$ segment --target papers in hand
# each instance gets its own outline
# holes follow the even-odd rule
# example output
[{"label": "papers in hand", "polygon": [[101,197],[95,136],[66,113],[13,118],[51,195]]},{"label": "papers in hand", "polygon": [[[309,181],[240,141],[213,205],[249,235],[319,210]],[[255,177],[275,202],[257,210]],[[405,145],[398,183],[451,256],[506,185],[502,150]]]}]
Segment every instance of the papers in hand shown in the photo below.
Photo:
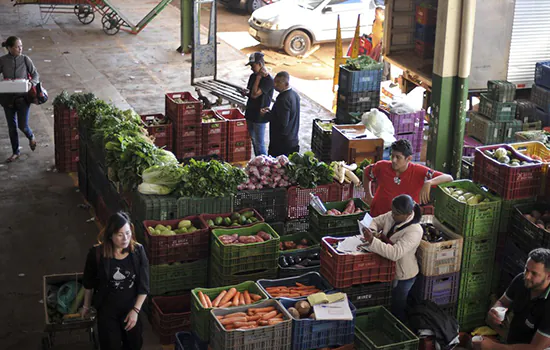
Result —
[{"label": "papers in hand", "polygon": [[332,303],[320,304],[313,306],[314,311],[316,320],[353,320],[353,315],[349,306],[347,295],[343,294],[346,296],[340,301],[337,301]]},{"label": "papers in hand", "polygon": [[361,235],[356,235],[358,236],[353,236],[347,237],[344,239],[338,242],[337,248],[336,248],[339,252],[347,254],[361,254],[360,250],[362,250],[363,249],[359,246],[366,244],[363,240],[363,236]]},{"label": "papers in hand", "polygon": [[358,220],[359,231],[362,235],[363,229],[364,228],[370,228],[371,222],[372,224],[373,219],[368,212],[366,212],[364,218],[360,221]]}]

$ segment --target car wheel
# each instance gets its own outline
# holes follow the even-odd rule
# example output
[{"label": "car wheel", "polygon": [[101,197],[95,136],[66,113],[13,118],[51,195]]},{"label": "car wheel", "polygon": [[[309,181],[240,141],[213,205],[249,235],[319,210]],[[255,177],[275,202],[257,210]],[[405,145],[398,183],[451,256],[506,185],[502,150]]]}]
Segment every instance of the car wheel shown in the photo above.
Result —
[{"label": "car wheel", "polygon": [[264,1],[262,0],[247,0],[247,10],[249,14],[251,14],[256,10],[258,9],[264,5]]},{"label": "car wheel", "polygon": [[308,34],[307,34],[301,30],[293,30],[286,38],[284,44],[284,50],[288,55],[293,56],[301,56],[305,54],[310,50],[311,46],[311,40]]}]

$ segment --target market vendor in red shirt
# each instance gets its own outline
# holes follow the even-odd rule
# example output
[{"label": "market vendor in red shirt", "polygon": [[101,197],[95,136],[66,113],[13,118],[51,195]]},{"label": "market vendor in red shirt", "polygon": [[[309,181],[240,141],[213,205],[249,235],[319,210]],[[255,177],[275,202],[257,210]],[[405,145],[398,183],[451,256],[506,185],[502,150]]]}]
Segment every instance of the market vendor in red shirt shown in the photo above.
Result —
[{"label": "market vendor in red shirt", "polygon": [[[433,170],[420,164],[416,164],[412,162],[412,146],[408,140],[401,139],[394,142],[391,146],[391,161],[387,161],[383,160],[369,166],[365,169],[363,182],[365,187],[366,200],[370,207],[370,216],[375,217],[391,211],[392,199],[402,194],[407,194],[411,196],[416,203],[427,204],[430,200],[430,191],[432,186],[453,181],[453,177]],[[376,192],[373,198],[371,191],[371,182],[375,182],[377,186]]]}]

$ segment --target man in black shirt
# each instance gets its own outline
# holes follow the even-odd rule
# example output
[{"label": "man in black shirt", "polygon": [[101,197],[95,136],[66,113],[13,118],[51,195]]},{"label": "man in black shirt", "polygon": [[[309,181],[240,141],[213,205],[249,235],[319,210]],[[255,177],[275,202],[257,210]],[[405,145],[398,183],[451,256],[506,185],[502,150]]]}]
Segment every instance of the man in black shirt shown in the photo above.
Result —
[{"label": "man in black shirt", "polygon": [[263,108],[261,112],[266,120],[270,122],[270,141],[268,154],[274,157],[281,155],[288,155],[295,152],[299,152],[299,141],[298,137],[300,117],[300,96],[289,86],[289,74],[283,71],[278,73],[274,80],[275,88],[279,93],[271,111],[267,108]]},{"label": "man in black shirt", "polygon": [[266,155],[265,136],[265,126],[267,121],[262,118],[260,112],[262,108],[270,106],[272,100],[274,89],[274,85],[273,78],[270,76],[265,67],[264,55],[260,52],[255,52],[250,55],[248,65],[250,65],[253,72],[250,76],[247,85],[247,90],[243,90],[243,95],[248,97],[245,113],[245,117],[247,121],[248,130],[252,140],[255,155]]},{"label": "man in black shirt", "polygon": [[543,350],[550,347],[550,249],[539,248],[530,252],[524,272],[515,277],[503,296],[498,300],[488,314],[488,323],[502,335],[502,322],[495,308],[502,307],[513,311],[514,316],[510,324],[506,345],[497,343],[485,338],[482,342],[477,344],[477,348],[495,350],[507,349],[522,350]]}]

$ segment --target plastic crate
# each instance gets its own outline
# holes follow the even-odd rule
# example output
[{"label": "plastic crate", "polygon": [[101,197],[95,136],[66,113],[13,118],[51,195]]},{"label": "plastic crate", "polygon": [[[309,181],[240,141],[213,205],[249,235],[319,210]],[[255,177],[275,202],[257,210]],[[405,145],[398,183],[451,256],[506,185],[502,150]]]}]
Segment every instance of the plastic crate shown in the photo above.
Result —
[{"label": "plastic crate", "polygon": [[347,294],[349,300],[357,309],[367,307],[378,306],[391,307],[392,289],[392,282],[375,282],[373,283],[364,284],[340,289],[339,291]]},{"label": "plastic crate", "polygon": [[153,329],[160,339],[160,343],[165,345],[174,343],[176,339],[175,334],[180,331],[189,330],[191,326],[190,317],[191,312],[190,303],[190,294],[187,293],[183,295],[170,297],[153,297],[152,300],[151,324]]},{"label": "plastic crate", "polygon": [[[470,119],[466,125],[466,133],[472,138],[478,141],[482,144],[490,145],[502,142],[503,137],[504,133],[504,124],[492,121],[486,117],[476,112],[472,111],[468,114]],[[476,150],[472,150],[472,157],[474,152]]]},{"label": "plastic crate", "polygon": [[515,84],[509,82],[504,80],[489,80],[487,84],[488,90],[487,97],[494,101],[501,102],[511,102],[515,100],[515,96],[516,88]]},{"label": "plastic crate", "polygon": [[[318,260],[318,264],[313,266],[303,267],[294,267],[296,266],[282,267],[279,262],[278,267],[278,278],[284,278],[298,276],[302,275],[309,272],[319,272],[320,268],[320,260]],[[298,257],[305,259],[312,254],[320,254],[320,247],[315,248],[310,248],[302,250],[296,251],[281,251],[280,255],[286,258],[291,257],[294,259]]]},{"label": "plastic crate", "polygon": [[175,334],[176,339],[174,346],[174,350],[207,350],[208,344],[198,339],[196,335],[190,332],[179,332]]},{"label": "plastic crate", "polygon": [[492,273],[492,269],[488,269],[484,271],[462,271],[460,279],[460,283],[459,300],[473,300],[477,298],[482,299],[487,299],[491,293]]},{"label": "plastic crate", "polygon": [[[497,232],[500,217],[501,203],[501,199],[484,190],[478,185],[469,180],[458,180],[448,183],[439,185],[435,194],[435,215],[440,222],[450,227],[456,233],[466,237],[479,236],[493,234]],[[489,198],[491,202],[483,202],[476,205],[472,205],[462,202],[448,194],[444,189],[450,187],[454,187],[470,193],[483,195],[485,198]]]},{"label": "plastic crate", "polygon": [[79,119],[76,109],[71,109],[63,105],[54,105],[54,124],[66,126],[71,127],[78,127],[78,123]]},{"label": "plastic crate", "polygon": [[329,123],[334,126],[334,119],[320,120],[322,119],[314,119],[313,124],[312,131],[311,148],[314,153],[319,160],[329,163],[331,160],[331,151],[332,141],[331,137],[332,133],[332,130],[326,130],[321,127],[318,123]]},{"label": "plastic crate", "polygon": [[[511,120],[513,121],[508,121],[501,124],[504,124],[503,138],[501,142],[504,143],[510,143],[515,141],[515,133],[523,130],[523,122],[522,122],[518,120]],[[535,123],[541,125],[540,121]]]},{"label": "plastic crate", "polygon": [[494,191],[498,194],[505,200],[526,198],[535,196],[539,193],[542,179],[542,164],[523,165],[518,167],[514,167],[500,163],[484,154],[484,151],[490,150],[493,151],[499,148],[503,148],[512,153],[512,157],[521,161],[530,161],[530,159],[517,152],[515,149],[507,145],[498,145],[488,146],[476,148],[475,157],[474,175],[473,178],[474,182],[487,186],[490,190]]},{"label": "plastic crate", "polygon": [[362,112],[353,112],[349,113],[342,110],[337,110],[336,115],[335,124],[339,125],[346,124],[356,124],[361,122],[362,118]]},{"label": "plastic crate", "polygon": [[544,87],[550,89],[550,61],[547,61],[543,62],[537,62],[535,68],[535,82],[536,84]]},{"label": "plastic crate", "polygon": [[239,133],[248,133],[248,129],[246,120],[244,115],[239,109],[235,108],[217,108],[213,110],[217,115],[224,119],[227,123],[227,134],[229,138]]},{"label": "plastic crate", "polygon": [[416,10],[415,14],[416,22],[423,25],[436,25],[437,21],[437,7],[434,7],[430,4],[421,4],[416,6]]},{"label": "plastic crate", "polygon": [[546,113],[550,113],[550,89],[535,84],[532,86],[531,93],[531,101],[533,102]]},{"label": "plastic crate", "polygon": [[238,312],[246,312],[250,307],[244,306],[228,309],[213,309],[211,312],[212,316],[211,337],[210,347],[214,350],[254,350],[258,349],[281,350],[290,350],[292,342],[292,323],[291,318],[286,310],[278,301],[272,300],[268,300],[254,306],[259,308],[273,306],[283,314],[284,321],[272,326],[267,326],[246,330],[234,330],[228,331],[224,328],[216,317],[217,316]]},{"label": "plastic crate", "polygon": [[195,158],[201,156],[202,152],[202,145],[203,144],[194,142],[196,144],[193,146],[184,146],[176,144],[174,146],[174,150],[176,158],[180,161],[185,160],[183,159]]},{"label": "plastic crate", "polygon": [[353,200],[356,208],[364,210],[362,212],[343,215],[334,215],[322,214],[316,209],[310,206],[309,209],[309,221],[313,231],[318,237],[329,236],[342,236],[359,234],[359,230],[357,222],[363,219],[370,207],[361,199],[354,198],[346,201],[330,202],[324,203],[327,210],[336,209],[343,212],[350,200]]},{"label": "plastic crate", "polygon": [[373,350],[377,349],[392,350],[418,350],[419,339],[402,323],[383,306],[376,306],[357,310],[357,315],[355,329],[356,338],[355,339],[355,349],[360,350],[366,349]]},{"label": "plastic crate", "polygon": [[509,145],[520,153],[532,159],[532,156],[537,156],[543,159],[542,172],[541,191],[545,191],[546,187],[548,167],[550,161],[543,161],[546,159],[550,159],[550,149],[546,147],[546,145],[541,142],[537,141],[529,141],[525,142],[513,143]]},{"label": "plastic crate", "polygon": [[415,38],[416,40],[420,40],[426,42],[430,42],[434,43],[435,42],[436,32],[436,26],[434,25],[425,25],[418,23],[416,23],[415,34]]},{"label": "plastic crate", "polygon": [[336,251],[332,244],[344,239],[335,237],[323,237],[321,243],[321,273],[327,280],[330,284],[336,288],[345,288],[354,285],[363,284],[373,282],[388,282],[393,280],[395,275],[395,262],[386,259],[377,254],[371,253],[367,253],[354,255],[350,254],[343,254]]},{"label": "plastic crate", "polygon": [[[176,130],[180,130],[180,127],[185,124],[190,125],[200,125],[201,121],[202,102],[193,97],[190,92],[177,92],[175,93],[169,93],[165,94],[165,115],[173,121]],[[181,99],[184,103],[177,102],[176,99]]]},{"label": "plastic crate", "polygon": [[420,130],[423,130],[425,114],[426,114],[425,110],[421,110],[413,113],[400,114],[392,113],[386,113],[394,126],[395,134],[412,133],[416,133]]},{"label": "plastic crate", "polygon": [[[291,316],[292,320],[292,350],[305,350],[323,348],[353,342],[355,331],[355,321],[356,309],[352,303],[348,301],[353,316],[353,320],[323,320],[301,319],[296,319]],[[280,302],[286,310],[295,305],[298,299],[281,299]]]},{"label": "plastic crate", "polygon": [[[299,233],[310,232],[310,228],[309,219],[308,217],[300,219],[286,221],[284,225],[285,225],[285,235],[291,235],[297,233]],[[312,234],[317,240],[317,236],[313,233]]]},{"label": "plastic crate", "polygon": [[273,189],[252,190],[240,191],[237,192],[234,198],[234,210],[238,210],[246,208],[253,208],[259,212],[262,215],[266,222],[274,222],[285,221],[287,214],[287,190],[284,188],[275,188]]},{"label": "plastic crate", "polygon": [[499,228],[499,232],[506,232],[510,229],[511,225],[513,212],[515,211],[514,207],[517,205],[528,204],[534,204],[536,200],[535,198],[523,198],[525,199],[513,200],[504,200],[502,201],[500,221]]},{"label": "plastic crate", "polygon": [[[221,261],[225,262],[238,263],[238,259],[259,256],[259,257],[266,256],[277,258],[279,254],[279,247],[280,237],[269,224],[263,223],[258,223],[251,226],[231,229],[212,229],[211,255]],[[218,236],[237,234],[240,236],[247,236],[256,235],[259,231],[263,231],[271,235],[272,239],[260,243],[238,244],[224,245]]]},{"label": "plastic crate", "polygon": [[[493,262],[497,240],[497,236],[493,234],[489,236],[478,236],[467,238],[465,239],[463,244],[462,265],[462,270],[469,269],[478,269],[483,266],[483,262],[486,258],[491,266]],[[480,260],[479,264],[475,264],[474,262]]]},{"label": "plastic crate", "polygon": [[474,138],[469,136],[465,136],[464,140],[463,151],[463,157],[473,157],[475,152],[475,148],[483,145],[482,143]]},{"label": "plastic crate", "polygon": [[[519,235],[523,236],[523,242],[531,242],[543,248],[550,248],[550,233],[544,229],[537,226],[526,218],[523,214],[529,214],[534,210],[539,210],[542,214],[546,210],[550,209],[550,206],[540,203],[533,204],[528,204],[515,206],[515,210],[512,217],[512,222],[513,232]],[[532,246],[532,244],[528,244],[527,246]]]},{"label": "plastic crate", "polygon": [[422,240],[416,252],[416,255],[420,269],[420,273],[427,277],[452,273],[460,271],[461,261],[462,261],[463,237],[455,233],[443,225],[436,219],[432,216],[423,216],[423,222],[432,223],[436,229],[440,230],[443,234],[445,241],[434,243]]},{"label": "plastic crate", "polygon": [[239,284],[215,288],[196,288],[191,291],[191,320],[192,328],[201,341],[210,342],[211,316],[210,311],[213,308],[206,308],[201,304],[198,293],[200,291],[209,297],[212,301],[224,290],[228,291],[229,289],[234,288],[239,292],[249,291],[249,293],[257,294],[262,297],[261,301],[255,302],[250,305],[254,305],[266,300],[268,297],[262,289],[253,281],[247,281]]},{"label": "plastic crate", "polygon": [[164,196],[150,195],[145,195],[141,194],[137,191],[134,191],[132,198],[132,219],[137,222],[141,222],[147,220],[155,220],[159,221],[172,220],[178,217],[184,217],[189,215],[182,215],[184,216],[177,215],[177,197],[168,195]]},{"label": "plastic crate", "polygon": [[488,94],[482,93],[481,92],[480,97],[479,112],[488,118],[494,121],[507,121],[515,119],[516,111],[516,104],[514,101],[510,102],[501,102],[492,100]]},{"label": "plastic crate", "polygon": [[[149,135],[154,137],[154,142],[157,147],[166,149],[171,150],[173,146],[173,141],[172,137],[173,131],[172,122],[166,117],[162,114],[150,114],[148,115],[141,115],[141,118],[144,123]],[[165,121],[165,124],[153,125],[149,125],[148,123],[156,119]]]},{"label": "plastic crate", "polygon": [[434,43],[426,42],[419,40],[415,40],[415,46],[414,51],[417,56],[423,59],[427,59],[435,57],[434,56]]},{"label": "plastic crate", "polygon": [[543,128],[550,127],[550,112],[546,112],[539,108],[537,108],[536,115],[536,120],[537,120],[541,121]]},{"label": "plastic crate", "polygon": [[[517,241],[512,237],[506,237],[506,240],[504,248],[504,253],[505,259],[510,259],[511,266],[515,266],[523,268],[526,264],[530,250],[525,247],[521,242]],[[523,270],[518,269],[520,273]],[[518,271],[515,268],[514,271]]]},{"label": "plastic crate", "polygon": [[340,65],[338,85],[338,94],[344,94],[368,91],[379,91],[383,72],[383,67],[382,63],[377,65],[373,65],[373,70],[366,70],[354,71],[347,69],[344,65]]},{"label": "plastic crate", "polygon": [[542,121],[537,121],[533,122],[523,122],[521,131],[537,131],[542,130]]},{"label": "plastic crate", "polygon": [[395,138],[399,140],[400,139],[405,139],[409,141],[412,146],[413,153],[412,158],[412,160],[416,162],[420,161],[420,158],[422,150],[423,141],[424,137],[423,130],[419,130],[418,132],[414,133],[409,133],[399,134],[395,135]]},{"label": "plastic crate", "polygon": [[[150,264],[154,265],[201,259],[207,259],[209,256],[209,231],[207,226],[202,222],[198,216],[192,216],[181,219],[165,221],[144,221],[143,226],[145,230],[145,246]],[[174,229],[178,228],[178,223],[182,220],[189,220],[197,230],[191,233],[183,233],[170,236],[154,235],[150,233],[149,227],[155,228],[159,223],[165,226],[169,225]]]},{"label": "plastic crate", "polygon": [[435,276],[425,276],[419,274],[412,289],[412,293],[420,300],[430,300],[439,305],[444,305],[454,303],[456,303],[458,297],[459,285],[461,273],[459,272]]},{"label": "plastic crate", "polygon": [[445,305],[439,305],[439,308],[448,315],[454,318],[456,318],[457,308],[457,302]]},{"label": "plastic crate", "polygon": [[287,217],[289,219],[299,219],[308,216],[309,212],[308,208],[310,200],[310,193],[316,195],[324,202],[333,202],[337,201],[341,198],[340,187],[337,183],[331,183],[333,184],[321,185],[314,188],[302,188],[297,186],[289,187],[287,194],[287,210],[288,208]]},{"label": "plastic crate", "polygon": [[61,126],[54,125],[54,140],[56,151],[61,151],[75,149],[79,148],[79,137],[80,139],[78,128],[75,127]]},{"label": "plastic crate", "polygon": [[315,272],[310,272],[297,276],[283,278],[273,279],[261,279],[257,281],[258,284],[262,291],[271,298],[275,298],[265,289],[271,287],[285,287],[296,286],[296,283],[300,283],[309,286],[314,286],[321,291],[326,292],[333,290],[333,288],[319,273]]},{"label": "plastic crate", "polygon": [[275,259],[275,267],[270,269],[261,269],[244,273],[237,274],[233,275],[225,275],[220,272],[217,268],[217,266],[211,264],[210,268],[209,281],[209,287],[218,287],[238,284],[243,282],[252,280],[256,281],[260,279],[273,279],[277,277],[278,270],[277,265]]},{"label": "plastic crate", "polygon": [[264,219],[255,209],[249,208],[245,208],[236,212],[242,215],[243,214],[250,211],[254,213],[254,216],[257,220],[257,222],[251,224],[247,224],[241,225],[235,227],[231,226],[218,226],[214,225],[210,227],[207,222],[210,220],[214,221],[218,217],[224,218],[229,217],[234,213],[214,214],[203,214],[199,215],[202,225],[210,229],[215,229],[219,228],[224,229],[230,229],[238,227],[246,227],[254,225],[257,223],[263,223]]},{"label": "plastic crate", "polygon": [[282,246],[284,242],[291,241],[295,241],[293,242],[299,241],[302,239],[306,239],[312,244],[306,248],[298,249],[294,249],[284,250],[280,249],[280,254],[292,253],[308,251],[315,249],[320,247],[320,241],[312,234],[308,232],[298,232],[293,234],[285,235],[280,237],[280,246]]},{"label": "plastic crate", "polygon": [[522,99],[518,99],[520,100],[516,100],[516,116],[515,118],[526,123],[534,122],[538,120],[536,119],[537,111],[537,105],[531,101]]},{"label": "plastic crate", "polygon": [[379,90],[375,91],[371,91],[346,94],[338,94],[337,111],[343,113],[351,113],[358,112],[362,113],[367,112],[374,108],[377,108],[380,104],[380,91]]},{"label": "plastic crate", "polygon": [[226,150],[226,142],[224,141],[211,143],[207,144],[203,141],[201,154],[207,156],[213,156],[213,155],[217,156],[221,159],[225,159],[227,157]]},{"label": "plastic crate", "polygon": [[178,217],[184,217],[193,215],[208,214],[213,214],[233,212],[233,195],[223,197],[208,197],[204,198],[192,197],[180,197],[177,201],[177,211]]},{"label": "plastic crate", "polygon": [[150,265],[150,295],[162,295],[171,292],[185,290],[207,285],[208,259],[201,259],[193,262],[164,264],[160,265]]}]

